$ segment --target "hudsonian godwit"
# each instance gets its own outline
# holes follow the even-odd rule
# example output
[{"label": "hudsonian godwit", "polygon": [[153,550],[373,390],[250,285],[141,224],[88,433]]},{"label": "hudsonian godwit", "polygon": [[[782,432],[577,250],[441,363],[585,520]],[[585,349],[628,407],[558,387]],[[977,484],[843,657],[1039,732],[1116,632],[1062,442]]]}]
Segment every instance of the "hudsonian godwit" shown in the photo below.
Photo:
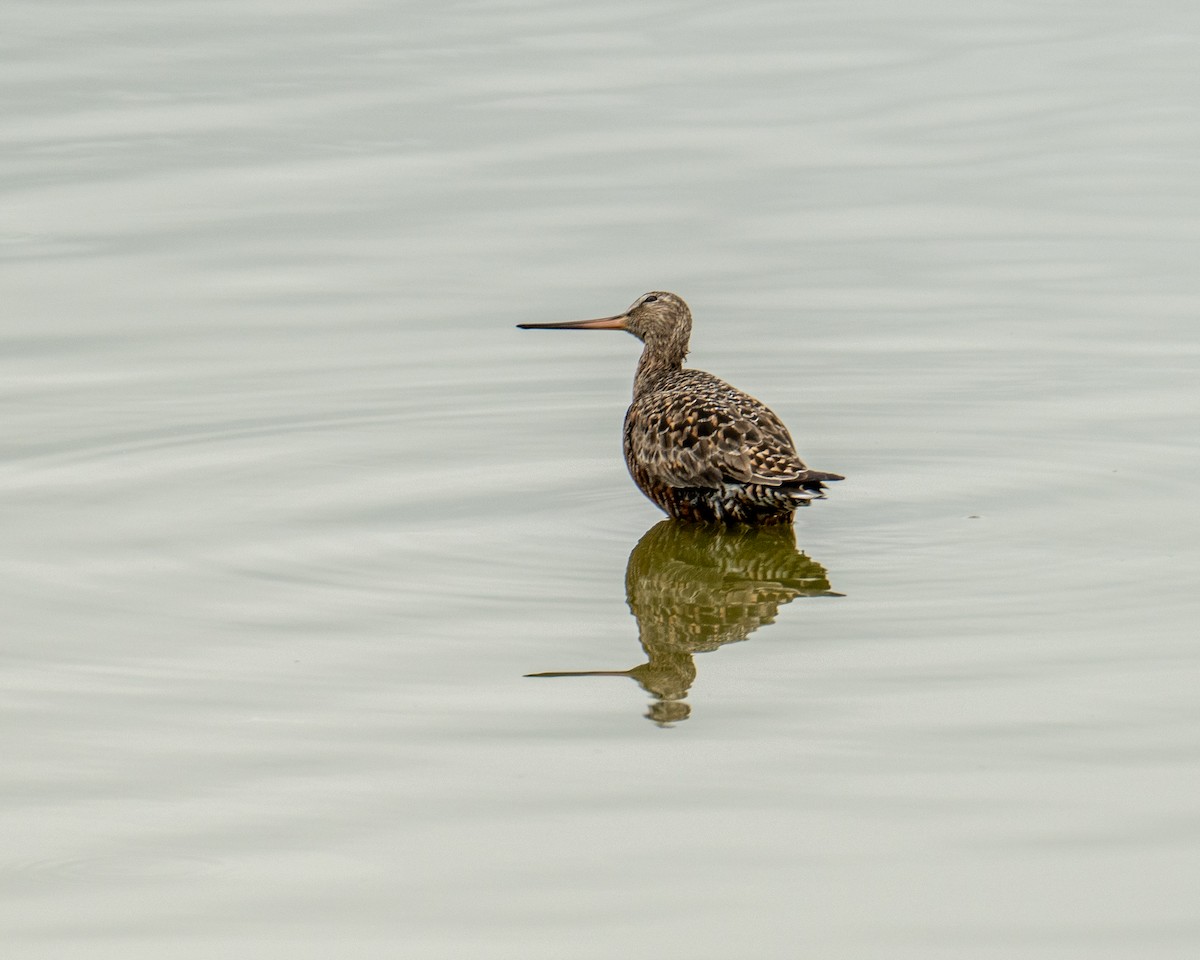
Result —
[{"label": "hudsonian godwit", "polygon": [[670,516],[685,521],[764,525],[792,522],[796,508],[824,495],[824,482],[845,479],[840,475],[812,470],[798,457],[790,433],[776,414],[758,400],[705,371],[684,368],[693,318],[687,304],[674,293],[655,291],[642,295],[624,313],[606,318],[571,322],[518,324],[525,329],[625,330],[645,344],[634,379],[633,400],[624,419],[624,454],[631,475],[642,492]]}]

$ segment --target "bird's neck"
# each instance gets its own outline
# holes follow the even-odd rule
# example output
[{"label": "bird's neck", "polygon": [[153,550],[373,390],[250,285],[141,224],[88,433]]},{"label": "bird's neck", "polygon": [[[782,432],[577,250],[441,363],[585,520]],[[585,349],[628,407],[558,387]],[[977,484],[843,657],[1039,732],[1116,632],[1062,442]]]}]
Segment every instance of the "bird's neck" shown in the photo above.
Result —
[{"label": "bird's neck", "polygon": [[660,341],[647,341],[639,361],[634,381],[634,395],[635,399],[652,390],[663,380],[672,374],[680,371],[687,352],[687,345]]}]

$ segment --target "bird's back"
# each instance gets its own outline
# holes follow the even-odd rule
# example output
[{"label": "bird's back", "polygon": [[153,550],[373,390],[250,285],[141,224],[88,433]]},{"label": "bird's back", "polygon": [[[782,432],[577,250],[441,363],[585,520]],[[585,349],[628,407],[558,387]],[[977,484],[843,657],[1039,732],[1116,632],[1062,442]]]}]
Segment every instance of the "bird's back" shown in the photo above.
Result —
[{"label": "bird's back", "polygon": [[705,371],[682,369],[666,375],[636,396],[625,417],[624,452],[631,475],[643,492],[670,515],[685,520],[754,523],[789,522],[796,507],[821,494],[823,480],[841,480],[841,476],[810,471],[797,454],[790,433],[777,415],[761,402]]}]

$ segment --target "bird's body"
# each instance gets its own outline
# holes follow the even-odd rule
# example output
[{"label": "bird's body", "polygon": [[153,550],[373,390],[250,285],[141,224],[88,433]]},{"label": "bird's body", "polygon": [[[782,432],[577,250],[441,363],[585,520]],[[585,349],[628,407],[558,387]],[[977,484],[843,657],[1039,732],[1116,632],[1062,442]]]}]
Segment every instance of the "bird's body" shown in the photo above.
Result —
[{"label": "bird's body", "polygon": [[797,455],[789,431],[776,415],[758,400],[703,370],[682,369],[655,381],[636,397],[626,413],[623,444],[626,463],[637,486],[668,515],[680,519],[704,522],[763,524],[790,522],[796,508],[822,495],[823,481],[843,479],[837,475],[810,471]]},{"label": "bird's body", "polygon": [[586,329],[625,329],[645,342],[635,378],[633,400],[625,416],[623,447],[628,469],[640,490],[670,516],[685,521],[764,525],[792,522],[796,508],[823,496],[824,482],[844,479],[840,475],[810,470],[797,455],[790,433],[780,419],[764,404],[707,372],[683,368],[691,331],[691,313],[683,299],[667,292],[652,292],[638,299],[625,314],[599,320],[552,324],[521,324],[527,328]]}]

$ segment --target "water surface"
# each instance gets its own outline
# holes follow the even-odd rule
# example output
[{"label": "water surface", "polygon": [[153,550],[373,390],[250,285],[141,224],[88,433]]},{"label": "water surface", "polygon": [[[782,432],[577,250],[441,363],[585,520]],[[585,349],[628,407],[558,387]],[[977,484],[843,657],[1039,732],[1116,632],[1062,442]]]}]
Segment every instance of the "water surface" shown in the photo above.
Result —
[{"label": "water surface", "polygon": [[[604,957],[651,952],[698,957],[1193,957],[1197,947],[1197,522],[1193,494],[1200,393],[1195,13],[1180,4],[784,5],[605,4],[278,5],[15,4],[3,42],[0,492],[5,704],[0,915],[9,951],[24,957],[328,957],[331,952],[435,957]],[[797,518],[795,543],[700,535],[668,527],[625,477],[618,438],[638,345],[620,334],[533,335],[513,324],[611,314],[648,289],[676,289],[696,312],[692,361],[763,398],[791,425],[806,460],[849,478]]]}]

